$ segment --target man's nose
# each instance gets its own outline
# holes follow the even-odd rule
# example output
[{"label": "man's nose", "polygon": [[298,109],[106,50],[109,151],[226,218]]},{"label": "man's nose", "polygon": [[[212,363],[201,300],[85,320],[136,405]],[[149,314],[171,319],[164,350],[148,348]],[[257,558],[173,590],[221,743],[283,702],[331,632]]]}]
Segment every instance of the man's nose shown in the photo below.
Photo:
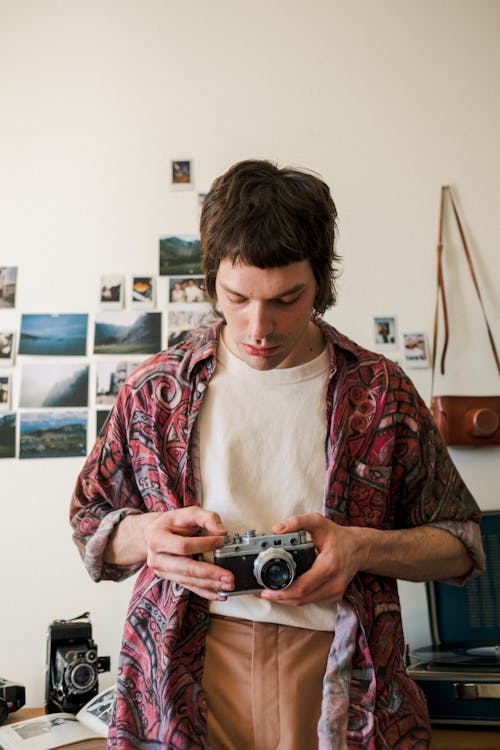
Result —
[{"label": "man's nose", "polygon": [[269,336],[273,331],[273,323],[271,314],[264,302],[254,301],[249,312],[249,333],[253,340],[262,340]]}]

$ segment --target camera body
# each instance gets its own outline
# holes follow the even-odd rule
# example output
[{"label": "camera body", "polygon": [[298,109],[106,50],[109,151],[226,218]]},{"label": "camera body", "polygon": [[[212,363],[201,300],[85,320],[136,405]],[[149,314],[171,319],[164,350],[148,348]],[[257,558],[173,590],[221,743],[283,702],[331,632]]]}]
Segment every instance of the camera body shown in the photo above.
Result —
[{"label": "camera body", "polygon": [[45,693],[45,712],[50,713],[62,711],[76,713],[99,691],[98,674],[110,670],[110,657],[98,657],[97,646],[92,638],[92,627],[87,614],[72,620],[55,620],[48,627]]},{"label": "camera body", "polygon": [[25,702],[25,687],[18,684],[2,678],[0,678],[0,724],[5,721],[9,712],[15,712],[24,706]]},{"label": "camera body", "polygon": [[283,534],[264,533],[256,534],[255,530],[247,530],[242,535],[236,534],[232,537],[226,536],[224,547],[214,551],[214,563],[234,574],[235,588],[232,592],[219,591],[220,595],[227,596],[256,593],[263,589],[282,590],[289,587],[295,579],[311,567],[316,557],[316,551],[313,543],[309,541],[304,530]]}]

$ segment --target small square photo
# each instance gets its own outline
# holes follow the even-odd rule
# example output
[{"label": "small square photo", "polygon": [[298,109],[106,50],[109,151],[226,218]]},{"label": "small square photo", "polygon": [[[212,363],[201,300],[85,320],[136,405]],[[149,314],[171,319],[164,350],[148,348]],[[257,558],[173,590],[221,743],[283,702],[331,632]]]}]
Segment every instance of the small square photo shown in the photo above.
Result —
[{"label": "small square photo", "polygon": [[0,330],[0,366],[10,366],[13,364],[15,347],[14,340],[14,331],[5,331]]},{"label": "small square photo", "polygon": [[135,308],[151,308],[155,306],[155,278],[150,276],[133,276],[131,283],[131,306]]},{"label": "small square photo", "polygon": [[395,316],[391,316],[379,317],[377,316],[373,318],[374,326],[374,336],[375,346],[379,349],[390,349],[397,348],[396,320]]},{"label": "small square photo", "polygon": [[193,189],[193,168],[192,161],[187,159],[175,159],[171,161],[171,187],[176,190],[181,189]]},{"label": "small square photo", "polygon": [[124,277],[121,275],[103,275],[100,280],[99,293],[99,302],[101,309],[122,309],[124,301]]},{"label": "small square photo", "polygon": [[430,361],[428,344],[426,334],[421,332],[415,333],[403,333],[404,349],[404,359],[407,366],[423,368],[430,367]]}]

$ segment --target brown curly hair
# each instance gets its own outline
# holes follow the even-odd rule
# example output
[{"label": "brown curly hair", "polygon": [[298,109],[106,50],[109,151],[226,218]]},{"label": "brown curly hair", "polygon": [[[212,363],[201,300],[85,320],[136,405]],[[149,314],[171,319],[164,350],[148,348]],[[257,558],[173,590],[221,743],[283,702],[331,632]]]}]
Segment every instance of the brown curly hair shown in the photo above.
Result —
[{"label": "brown curly hair", "polygon": [[274,268],[305,260],[309,260],[317,285],[314,307],[315,312],[321,314],[336,301],[335,279],[337,278],[340,259],[335,250],[337,212],[328,187],[316,174],[288,167],[280,168],[268,160],[246,160],[237,163],[214,181],[203,203],[200,224],[200,233],[203,268],[207,293],[214,305],[216,301],[215,281],[220,262],[226,258],[262,268]]}]

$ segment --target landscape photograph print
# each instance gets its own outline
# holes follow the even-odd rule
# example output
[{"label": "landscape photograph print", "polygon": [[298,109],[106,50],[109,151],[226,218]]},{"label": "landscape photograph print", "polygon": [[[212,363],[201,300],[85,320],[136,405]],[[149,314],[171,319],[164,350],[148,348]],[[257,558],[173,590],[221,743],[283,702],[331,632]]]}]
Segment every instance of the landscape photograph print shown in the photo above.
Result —
[{"label": "landscape photograph print", "polygon": [[198,309],[194,310],[170,310],[168,314],[168,347],[173,346],[182,341],[192,337],[197,328],[209,326],[217,321],[217,317],[211,306],[207,305],[203,310]]},{"label": "landscape photograph print", "polygon": [[139,366],[140,361],[134,360],[99,360],[96,365],[96,405],[113,405],[120,389],[125,382],[126,378]]},{"label": "landscape photograph print", "polygon": [[31,355],[52,356],[57,355],[70,356],[85,356],[87,347],[87,336],[88,314],[22,314],[21,319],[21,327],[18,353],[24,355]]},{"label": "landscape photograph print", "polygon": [[47,410],[36,412],[20,412],[20,452],[19,457],[23,459],[34,458],[80,457],[86,456],[87,430],[87,410],[62,410],[54,411]]},{"label": "landscape photograph print", "polygon": [[199,236],[194,235],[175,235],[173,236],[165,236],[160,238],[159,257],[159,274],[164,276],[167,275],[197,275],[202,274],[201,255],[201,248]]},{"label": "landscape photograph print", "polygon": [[152,354],[161,350],[161,312],[110,311],[97,313],[95,321],[94,348],[94,354]]},{"label": "landscape photograph print", "polygon": [[0,414],[0,459],[5,458],[15,458],[16,425],[16,412],[8,412],[10,413]]},{"label": "landscape photograph print", "polygon": [[89,375],[89,366],[81,363],[76,364],[63,362],[55,362],[53,363],[27,363],[23,365],[22,372],[19,404],[20,408],[61,407],[88,407]]}]

